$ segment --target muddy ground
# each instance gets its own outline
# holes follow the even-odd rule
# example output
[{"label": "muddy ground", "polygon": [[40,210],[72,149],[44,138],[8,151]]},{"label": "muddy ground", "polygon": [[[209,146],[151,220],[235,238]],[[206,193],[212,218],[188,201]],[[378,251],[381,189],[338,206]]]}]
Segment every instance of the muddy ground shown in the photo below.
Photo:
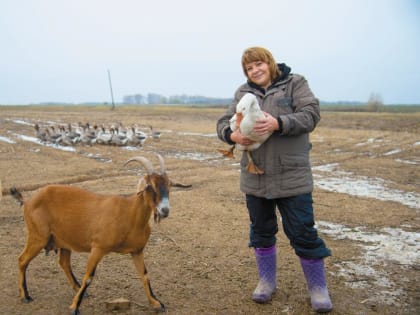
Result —
[{"label": "muddy ground", "polygon": [[[254,303],[249,299],[257,281],[255,261],[252,250],[248,248],[248,218],[243,196],[238,187],[238,155],[235,160],[223,159],[216,149],[227,147],[215,137],[215,122],[224,110],[216,108],[118,107],[114,112],[105,107],[12,107],[0,106],[0,177],[3,188],[3,198],[0,203],[0,314],[67,314],[73,292],[53,253],[47,256],[42,253],[33,260],[28,270],[28,288],[35,301],[23,305],[19,299],[17,259],[25,243],[25,227],[20,207],[8,194],[9,187],[17,186],[29,197],[38,188],[51,182],[75,185],[100,193],[114,194],[134,192],[137,180],[144,172],[138,165],[122,166],[132,156],[144,155],[152,160],[154,151],[164,156],[171,180],[193,185],[190,189],[174,188],[171,192],[171,214],[158,224],[152,223],[152,234],[146,250],[145,259],[154,292],[166,306],[168,314],[311,314],[309,299],[298,260],[281,231],[278,235],[278,290],[271,303],[262,306]],[[420,114],[374,114],[325,112],[319,126],[311,136],[313,147],[311,158],[313,167],[337,163],[341,171],[365,178],[381,178],[388,187],[397,191],[420,193],[418,164],[420,160],[419,149]],[[371,264],[372,275],[345,270],[350,265],[365,264],[366,250],[362,243],[345,237],[333,237],[318,230],[334,254],[326,260],[329,287],[334,308],[331,314],[420,314],[419,258],[408,264],[386,259]],[[317,186],[314,192],[316,220],[344,225],[351,230],[362,226],[371,234],[388,227],[398,228],[411,233],[419,232],[418,202],[414,207],[400,202],[336,192]],[[93,282],[81,307],[82,314],[154,314],[145,297],[144,290],[128,255],[110,254],[100,262]],[[34,142],[22,136],[35,137],[33,125],[37,123],[43,126],[78,122],[109,125],[121,123],[124,127],[136,124],[148,131],[149,124],[161,132],[161,139],[148,138],[141,148],[96,145],[75,147],[75,151],[68,151]],[[119,297],[130,299],[131,307],[126,311],[106,311],[105,301]],[[80,280],[84,271],[87,253],[73,253],[72,260],[75,273]],[[387,277],[385,283],[378,281],[378,274]]]}]

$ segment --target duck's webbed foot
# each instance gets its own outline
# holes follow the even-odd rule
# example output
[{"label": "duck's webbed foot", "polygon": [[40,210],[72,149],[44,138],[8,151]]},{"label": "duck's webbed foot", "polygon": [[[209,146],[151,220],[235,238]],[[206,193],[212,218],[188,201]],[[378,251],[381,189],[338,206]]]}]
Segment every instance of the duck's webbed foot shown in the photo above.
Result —
[{"label": "duck's webbed foot", "polygon": [[235,146],[233,146],[228,150],[222,149],[218,149],[219,152],[223,154],[223,156],[234,159],[234,154],[233,152],[235,148]]},{"label": "duck's webbed foot", "polygon": [[264,170],[261,169],[256,166],[252,159],[251,155],[249,151],[246,151],[248,159],[248,164],[246,168],[248,172],[253,174],[262,175],[264,174]]}]

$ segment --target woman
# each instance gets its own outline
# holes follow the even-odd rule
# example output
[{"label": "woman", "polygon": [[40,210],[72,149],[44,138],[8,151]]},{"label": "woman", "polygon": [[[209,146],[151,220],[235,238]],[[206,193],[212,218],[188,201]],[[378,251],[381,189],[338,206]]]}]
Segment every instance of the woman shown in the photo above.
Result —
[{"label": "woman", "polygon": [[308,134],[313,131],[320,119],[319,103],[311,91],[305,78],[300,75],[291,73],[291,69],[285,63],[277,64],[269,51],[261,47],[252,47],[245,50],[242,56],[242,68],[248,81],[237,89],[233,102],[217,123],[217,132],[220,139],[229,144],[249,145],[254,142],[241,133],[239,129],[231,130],[229,120],[235,113],[236,105],[244,94],[251,93],[256,96],[265,115],[262,119],[257,120],[253,130],[260,135],[273,132],[271,136],[257,149],[251,152],[253,163],[265,172],[262,174],[246,172],[247,156],[243,154],[241,162],[240,189],[245,193],[250,220],[250,247],[254,248],[258,268],[259,282],[252,296],[253,300],[258,303],[269,302],[276,289],[276,235],[278,231],[277,208],[281,214],[283,229],[300,261],[307,283],[313,309],[318,312],[329,312],[332,308],[325,278],[324,257],[332,255],[323,240],[319,237],[315,228],[312,201],[313,182],[309,156],[311,145]]}]

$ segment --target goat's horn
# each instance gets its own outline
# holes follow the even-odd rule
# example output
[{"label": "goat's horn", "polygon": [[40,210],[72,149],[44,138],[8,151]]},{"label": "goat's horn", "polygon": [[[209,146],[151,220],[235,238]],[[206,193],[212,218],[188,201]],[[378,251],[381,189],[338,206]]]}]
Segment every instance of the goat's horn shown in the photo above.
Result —
[{"label": "goat's horn", "polygon": [[152,164],[149,160],[144,157],[138,156],[140,157],[135,157],[128,160],[124,165],[125,166],[129,163],[133,161],[141,162],[146,169],[148,173],[148,174],[152,174],[154,172],[154,168]]},{"label": "goat's horn", "polygon": [[164,174],[165,172],[165,165],[163,157],[159,154],[156,154],[159,161],[161,174]]}]

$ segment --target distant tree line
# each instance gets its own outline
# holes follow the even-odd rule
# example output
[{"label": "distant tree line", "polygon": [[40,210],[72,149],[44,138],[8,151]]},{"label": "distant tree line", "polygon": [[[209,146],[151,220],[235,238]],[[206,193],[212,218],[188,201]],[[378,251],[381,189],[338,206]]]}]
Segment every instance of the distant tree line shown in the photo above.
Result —
[{"label": "distant tree line", "polygon": [[372,92],[367,102],[354,102],[350,101],[336,102],[321,102],[321,106],[323,110],[336,111],[344,111],[367,112],[383,112],[389,110],[385,107],[381,94]]},{"label": "distant tree line", "polygon": [[182,104],[202,104],[223,105],[230,104],[232,100],[231,98],[218,98],[210,97],[195,95],[192,96],[184,94],[180,95],[175,95],[167,97],[163,95],[154,93],[148,93],[147,95],[137,94],[131,95],[127,95],[123,97],[123,103],[126,104]]}]

